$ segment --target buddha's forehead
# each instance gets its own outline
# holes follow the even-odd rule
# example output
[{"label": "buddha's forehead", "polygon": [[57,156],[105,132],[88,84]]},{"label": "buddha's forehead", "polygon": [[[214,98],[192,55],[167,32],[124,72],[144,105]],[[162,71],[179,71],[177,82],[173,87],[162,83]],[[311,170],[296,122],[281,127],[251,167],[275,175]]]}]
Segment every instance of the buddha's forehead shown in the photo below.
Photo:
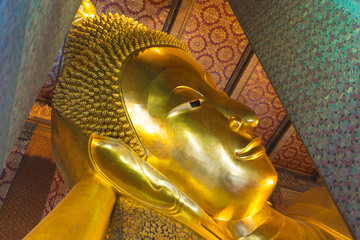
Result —
[{"label": "buddha's forehead", "polygon": [[[146,91],[158,76],[164,71],[168,69],[176,69],[190,73],[197,77],[197,81],[203,82],[205,79],[206,72],[191,56],[181,49],[169,47],[152,47],[133,55],[127,61],[122,72],[121,81],[125,92],[128,87],[130,92],[136,89],[138,93]],[[177,85],[192,84],[186,80],[182,81],[176,76],[172,76],[172,78],[177,78],[177,81],[170,82],[166,85]]]},{"label": "buddha's forehead", "polygon": [[165,113],[166,105],[170,96],[175,89],[179,87],[186,87],[195,91],[204,97],[204,99],[210,103],[227,117],[235,116],[240,116],[245,122],[254,123],[258,121],[254,112],[249,108],[231,99],[224,93],[218,89],[208,73],[188,54],[184,51],[180,49],[168,47],[154,47],[145,50],[129,58],[123,69],[121,77],[122,92],[127,109],[140,107],[148,112],[157,116],[163,116]]},{"label": "buddha's forehead", "polygon": [[166,101],[166,95],[170,95],[172,91],[178,87],[184,86],[189,87],[206,95],[207,92],[211,92],[213,84],[209,74],[189,55],[181,49],[166,47],[153,47],[132,56],[126,63],[122,72],[121,79],[122,90],[126,105],[134,103],[141,104],[148,104],[149,98],[164,98],[163,101]]}]

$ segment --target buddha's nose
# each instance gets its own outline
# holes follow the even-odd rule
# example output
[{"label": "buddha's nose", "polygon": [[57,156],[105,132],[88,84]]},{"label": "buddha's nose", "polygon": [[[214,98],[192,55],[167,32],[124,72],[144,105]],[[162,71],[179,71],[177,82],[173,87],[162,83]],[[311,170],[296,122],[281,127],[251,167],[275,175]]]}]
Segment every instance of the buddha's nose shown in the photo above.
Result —
[{"label": "buddha's nose", "polygon": [[229,120],[230,120],[230,125],[229,123],[231,130],[233,130],[234,132],[238,132],[238,131],[241,127],[243,123],[243,122],[241,118],[236,116],[232,116]]},{"label": "buddha's nose", "polygon": [[229,126],[231,130],[243,136],[250,141],[254,140],[255,139],[260,139],[256,141],[259,141],[261,139],[258,135],[254,133],[253,129],[246,126],[240,117],[236,116],[232,116],[229,120]]},{"label": "buddha's nose", "polygon": [[237,159],[242,160],[250,160],[254,159],[256,155],[263,152],[263,150],[261,144],[261,138],[253,132],[253,130],[245,126],[243,126],[243,122],[241,118],[237,116],[232,116],[229,120],[229,126],[231,130],[237,133],[241,136],[242,136],[242,143],[242,147],[240,147],[234,151],[234,155]]}]

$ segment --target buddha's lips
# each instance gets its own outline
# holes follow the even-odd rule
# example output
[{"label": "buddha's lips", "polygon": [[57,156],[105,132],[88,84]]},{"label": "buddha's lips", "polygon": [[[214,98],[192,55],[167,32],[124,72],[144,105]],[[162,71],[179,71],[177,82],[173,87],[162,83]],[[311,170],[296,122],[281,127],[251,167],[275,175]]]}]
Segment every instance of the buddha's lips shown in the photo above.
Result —
[{"label": "buddha's lips", "polygon": [[235,151],[234,155],[236,159],[241,160],[253,160],[259,157],[264,154],[265,154],[265,149],[262,145],[259,145],[255,146],[250,146],[252,147],[248,150],[244,152],[237,152]]}]

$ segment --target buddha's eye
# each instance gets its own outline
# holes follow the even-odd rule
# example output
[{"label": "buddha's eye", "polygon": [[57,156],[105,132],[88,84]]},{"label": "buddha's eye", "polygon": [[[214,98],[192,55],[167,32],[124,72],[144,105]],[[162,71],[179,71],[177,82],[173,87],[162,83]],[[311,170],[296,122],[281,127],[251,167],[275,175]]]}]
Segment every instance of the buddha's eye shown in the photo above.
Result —
[{"label": "buddha's eye", "polygon": [[168,113],[169,115],[175,112],[187,109],[196,108],[200,106],[201,106],[204,101],[204,99],[199,99],[195,100],[181,104],[174,108],[169,112]]},{"label": "buddha's eye", "polygon": [[201,100],[197,100],[190,102],[189,102],[191,107],[194,108],[200,106],[203,101],[203,99],[199,99]]},{"label": "buddha's eye", "polygon": [[176,88],[169,97],[166,109],[167,114],[171,114],[182,110],[197,108],[201,106],[204,101],[204,97],[197,91],[191,88],[182,86]]}]

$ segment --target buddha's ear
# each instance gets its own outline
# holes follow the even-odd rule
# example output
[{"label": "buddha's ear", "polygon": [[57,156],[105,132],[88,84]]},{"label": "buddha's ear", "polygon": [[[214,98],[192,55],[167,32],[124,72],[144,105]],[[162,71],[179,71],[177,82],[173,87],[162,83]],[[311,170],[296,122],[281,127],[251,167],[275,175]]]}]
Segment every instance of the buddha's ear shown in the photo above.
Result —
[{"label": "buddha's ear", "polygon": [[72,23],[74,25],[78,25],[85,19],[89,17],[93,17],[92,18],[96,16],[96,12],[95,7],[90,0],[83,0],[81,3],[79,8]]}]

